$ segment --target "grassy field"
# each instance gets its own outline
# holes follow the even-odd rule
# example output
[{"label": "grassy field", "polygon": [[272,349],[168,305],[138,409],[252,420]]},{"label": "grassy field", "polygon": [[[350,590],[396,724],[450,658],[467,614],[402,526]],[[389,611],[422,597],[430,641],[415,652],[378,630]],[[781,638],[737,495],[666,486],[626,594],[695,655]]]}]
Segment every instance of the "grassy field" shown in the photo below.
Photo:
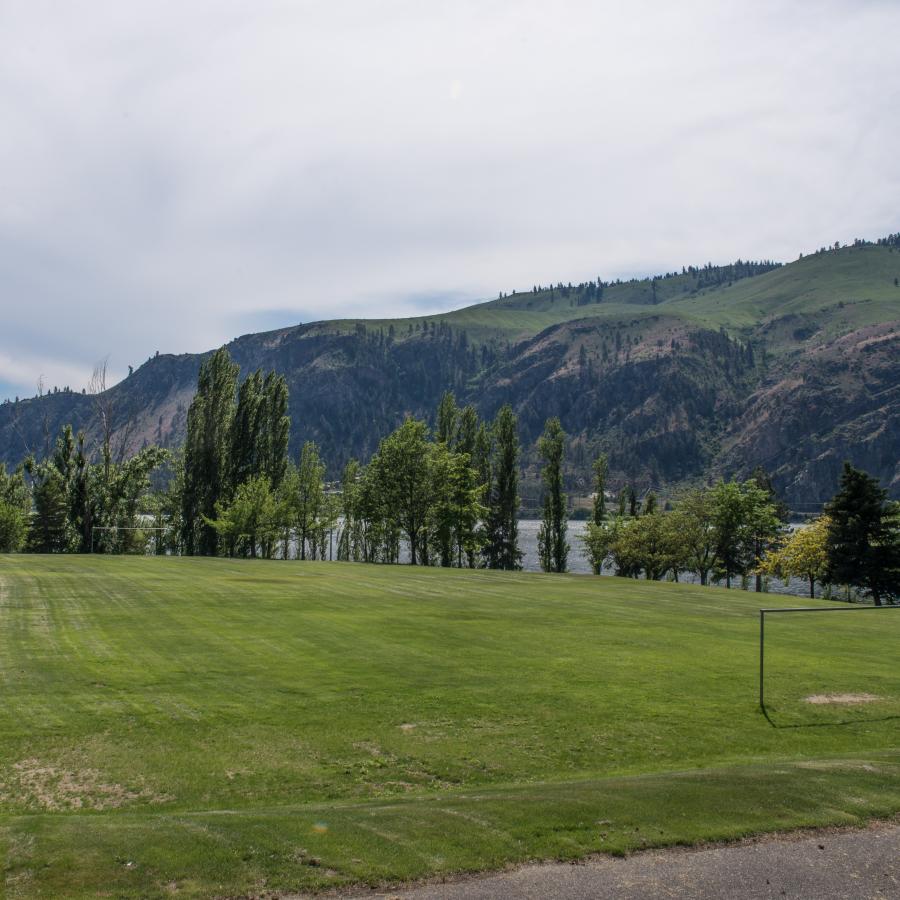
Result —
[{"label": "grassy field", "polygon": [[[855,822],[900,811],[900,611],[810,617],[806,628],[783,617],[769,629],[769,715],[757,709],[758,606],[790,605],[794,599],[606,578],[449,571],[335,564],[175,559],[0,556],[0,832],[6,896],[224,896],[311,889],[485,868],[537,857],[561,857],[712,839],[804,825]],[[808,693],[870,693],[879,699],[859,706],[810,705]]]}]

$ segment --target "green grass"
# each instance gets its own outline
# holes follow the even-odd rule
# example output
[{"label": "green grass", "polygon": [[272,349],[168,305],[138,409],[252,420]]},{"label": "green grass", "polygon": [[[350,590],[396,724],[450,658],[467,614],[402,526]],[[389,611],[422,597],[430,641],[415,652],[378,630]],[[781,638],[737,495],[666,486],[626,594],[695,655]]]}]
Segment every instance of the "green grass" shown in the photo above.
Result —
[{"label": "green grass", "polygon": [[[685,290],[691,279],[679,276],[657,282],[659,303],[649,304],[649,280],[610,285],[601,303],[575,307],[558,292],[522,293],[441,314],[394,320],[342,320],[317,323],[315,331],[351,331],[360,323],[375,331],[394,325],[398,339],[403,339],[410,323],[447,321],[453,328],[464,329],[475,344],[493,338],[515,341],[528,338],[557,323],[590,318],[610,327],[656,315],[673,316],[697,327],[723,327],[734,335],[746,336],[772,317],[794,315],[798,326],[809,323],[820,328],[818,339],[825,340],[867,325],[900,320],[900,290],[893,281],[900,276],[900,250],[873,245],[808,256],[761,275],[743,279],[729,286],[711,287],[695,292]],[[796,346],[788,334],[767,336],[767,350],[776,354]]]},{"label": "green grass", "polygon": [[[487,868],[514,861],[716,839],[793,826],[855,822],[900,811],[900,668],[900,611],[838,615],[844,631],[818,623],[809,633],[790,624],[770,628],[771,671],[769,719],[756,708],[758,607],[780,605],[777,597],[614,579],[327,564],[209,560],[0,556],[0,837],[7,897],[218,895],[308,889]],[[879,701],[850,709],[807,705],[802,698],[811,692],[874,692]]]}]

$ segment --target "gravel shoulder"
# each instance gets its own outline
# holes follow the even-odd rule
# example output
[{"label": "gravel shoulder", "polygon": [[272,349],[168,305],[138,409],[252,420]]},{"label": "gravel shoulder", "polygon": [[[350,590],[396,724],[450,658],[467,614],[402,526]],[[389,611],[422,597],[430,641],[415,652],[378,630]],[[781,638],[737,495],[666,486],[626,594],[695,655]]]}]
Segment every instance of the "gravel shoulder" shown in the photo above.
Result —
[{"label": "gravel shoulder", "polygon": [[873,823],[862,829],[831,829],[795,832],[718,845],[645,851],[623,858],[598,855],[579,862],[531,864],[494,874],[341,895],[374,900],[576,900],[646,900],[657,897],[669,900],[843,900],[898,900],[900,896],[900,819]]}]

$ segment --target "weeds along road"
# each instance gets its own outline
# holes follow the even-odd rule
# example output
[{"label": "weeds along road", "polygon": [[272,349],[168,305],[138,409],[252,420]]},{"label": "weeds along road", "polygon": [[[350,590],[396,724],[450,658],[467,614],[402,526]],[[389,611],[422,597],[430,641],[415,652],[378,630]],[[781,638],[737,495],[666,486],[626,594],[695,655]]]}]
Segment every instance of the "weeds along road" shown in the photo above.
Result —
[{"label": "weeds along road", "polygon": [[874,823],[863,830],[829,830],[806,832],[700,849],[678,849],[641,852],[626,858],[594,857],[577,864],[542,864],[525,866],[508,872],[447,883],[437,883],[364,895],[379,900],[548,900],[724,900],[893,900],[900,897],[900,822]]}]

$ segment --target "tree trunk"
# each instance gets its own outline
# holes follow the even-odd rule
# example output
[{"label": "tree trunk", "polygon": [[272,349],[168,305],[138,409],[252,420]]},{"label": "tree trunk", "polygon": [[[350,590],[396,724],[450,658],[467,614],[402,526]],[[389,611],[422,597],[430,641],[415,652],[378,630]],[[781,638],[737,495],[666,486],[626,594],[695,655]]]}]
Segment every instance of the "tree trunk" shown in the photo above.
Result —
[{"label": "tree trunk", "polygon": [[815,595],[814,591],[815,585],[815,579],[813,575],[809,575],[810,597],[811,599],[815,599]]}]

